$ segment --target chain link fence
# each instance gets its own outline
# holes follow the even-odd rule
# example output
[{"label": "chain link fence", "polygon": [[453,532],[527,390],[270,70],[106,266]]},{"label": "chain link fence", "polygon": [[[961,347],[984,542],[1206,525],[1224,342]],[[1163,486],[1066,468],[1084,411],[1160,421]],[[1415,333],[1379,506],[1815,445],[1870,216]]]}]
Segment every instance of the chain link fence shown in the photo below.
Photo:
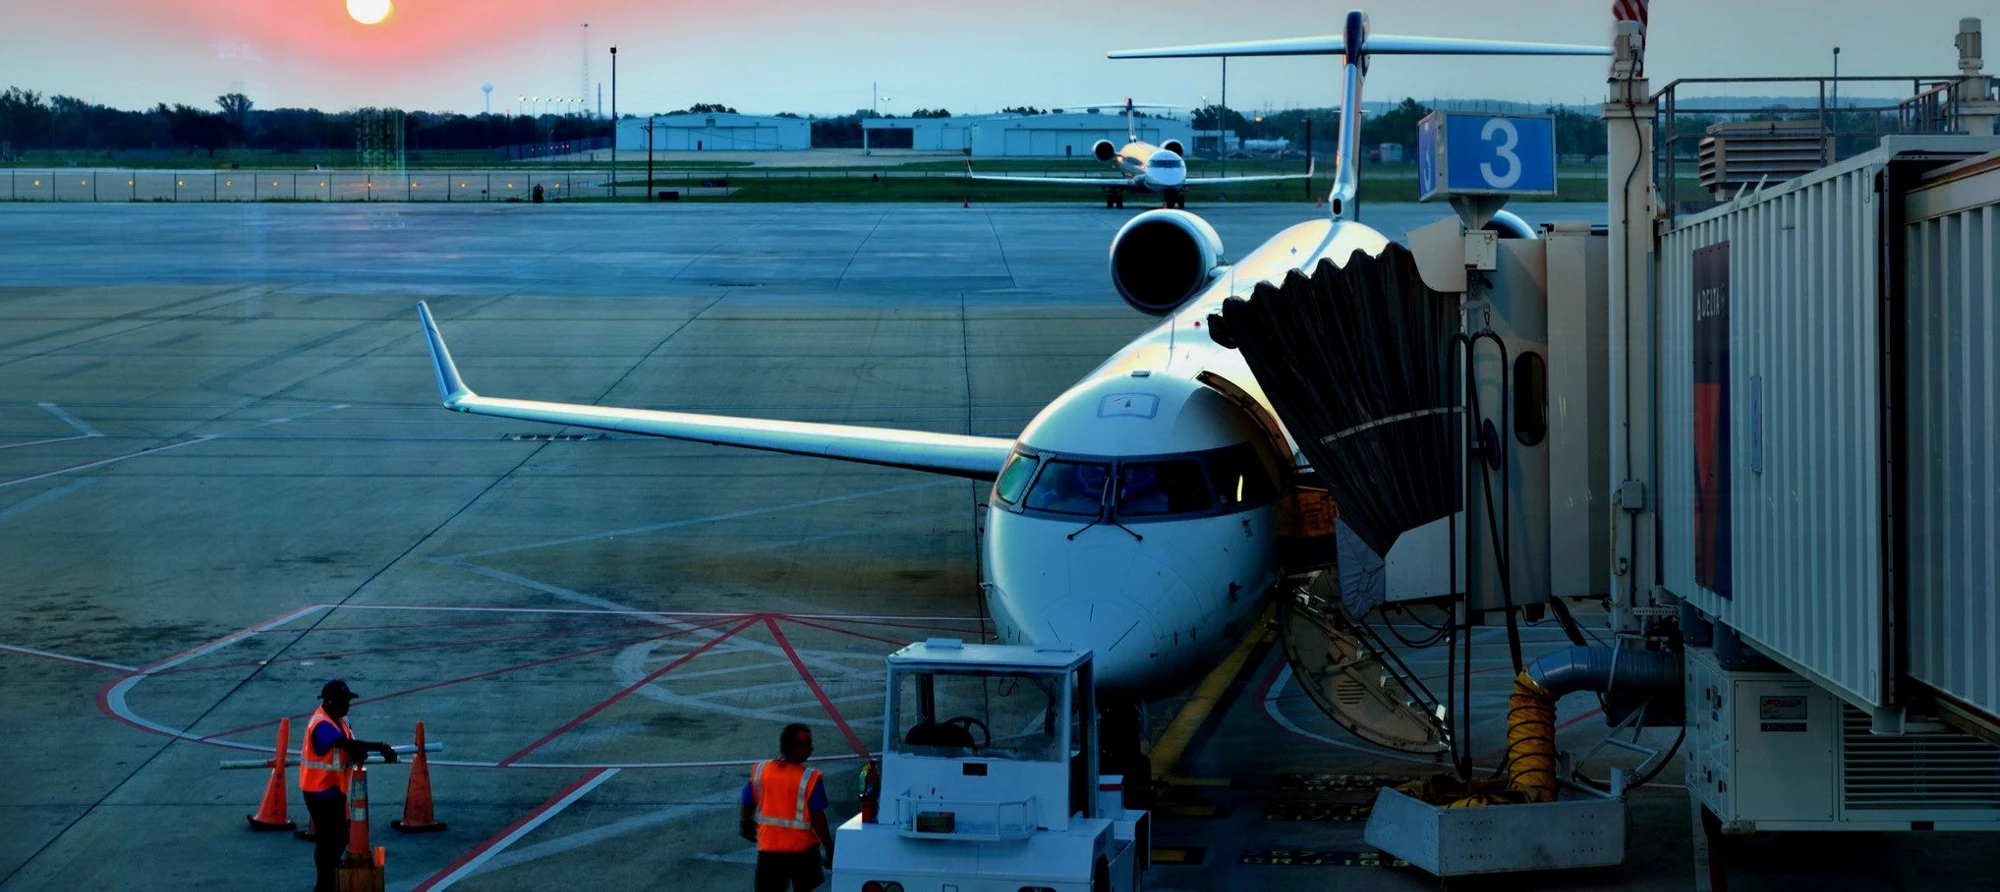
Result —
[{"label": "chain link fence", "polygon": [[[56,169],[7,169],[0,176],[0,198],[12,201],[106,202],[239,201],[357,202],[374,201],[533,201],[538,188],[544,200],[611,197],[610,181],[606,172],[551,170],[412,171],[404,174],[378,171],[279,171],[235,170],[199,171]],[[642,190],[630,189],[632,195],[644,195]]]}]

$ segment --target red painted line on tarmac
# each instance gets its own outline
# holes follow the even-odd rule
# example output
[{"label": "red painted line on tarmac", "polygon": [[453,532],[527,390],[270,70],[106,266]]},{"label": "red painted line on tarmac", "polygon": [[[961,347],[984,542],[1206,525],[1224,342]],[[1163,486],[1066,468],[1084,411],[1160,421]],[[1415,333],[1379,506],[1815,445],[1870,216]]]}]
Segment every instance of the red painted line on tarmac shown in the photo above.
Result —
[{"label": "red painted line on tarmac", "polygon": [[790,615],[780,614],[782,618],[794,623],[884,643],[899,647],[906,646],[909,642],[880,637],[855,631],[822,624]]},{"label": "red painted line on tarmac", "polygon": [[[620,649],[648,641],[668,638],[712,628],[723,623],[717,622],[674,631],[664,634],[647,636],[505,667],[429,684],[380,696],[356,700],[357,704],[370,703],[409,695],[448,686],[599,653]],[[198,742],[208,742],[218,738],[277,725],[278,719],[267,721],[193,738]],[[302,719],[309,717],[312,713],[303,713],[289,718]]]},{"label": "red painted line on tarmac", "polygon": [[354,656],[387,654],[423,650],[438,650],[488,644],[548,639],[609,632],[659,628],[658,624],[643,624],[567,630],[505,637],[436,643],[280,658],[263,661],[254,660],[204,666],[169,669],[154,673],[159,676],[284,663],[294,663],[325,659],[329,660]]},{"label": "red painted line on tarmac", "polygon": [[728,631],[692,650],[608,698],[539,739],[497,763],[497,767],[504,768],[565,733],[637,690],[647,685],[749,627],[757,621],[754,617],[740,623]]},{"label": "red painted line on tarmac", "polygon": [[[892,622],[888,621],[850,617],[832,616],[815,616],[816,619],[870,625],[933,631],[951,632],[963,635],[984,635],[983,628],[975,630],[957,629],[943,626]],[[983,620],[971,618],[946,618],[946,621],[953,621],[984,624]],[[798,615],[786,614],[787,618],[796,619]]]},{"label": "red painted line on tarmac", "polygon": [[870,756],[869,752],[810,672],[787,639],[779,629],[773,617],[767,614],[762,620],[793,664],[798,673],[856,752],[863,757]]},{"label": "red painted line on tarmac", "polygon": [[607,772],[615,769],[599,768],[586,773],[550,798],[526,813],[504,829],[490,837],[414,887],[413,892],[426,892],[437,887],[441,881],[459,871],[504,841],[516,834],[537,818],[564,803],[580,790]]},{"label": "red painted line on tarmac", "polygon": [[[555,616],[538,619],[487,621],[451,623],[423,623],[389,624],[366,626],[323,626],[314,628],[313,632],[336,632],[385,631],[409,629],[492,627],[547,624],[561,620],[584,620],[581,617]],[[616,615],[610,613],[607,618]]]}]

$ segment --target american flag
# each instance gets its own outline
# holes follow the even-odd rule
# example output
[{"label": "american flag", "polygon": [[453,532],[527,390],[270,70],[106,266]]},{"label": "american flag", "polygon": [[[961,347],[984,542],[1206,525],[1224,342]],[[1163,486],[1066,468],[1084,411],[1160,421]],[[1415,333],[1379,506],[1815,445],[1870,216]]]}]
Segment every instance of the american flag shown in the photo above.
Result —
[{"label": "american flag", "polygon": [[[1643,48],[1645,41],[1645,34],[1648,22],[1648,0],[1612,0],[1612,4],[1615,22],[1632,21],[1637,23],[1639,31],[1638,44]],[[1639,69],[1638,74],[1643,74],[1643,57],[1642,55]]]}]

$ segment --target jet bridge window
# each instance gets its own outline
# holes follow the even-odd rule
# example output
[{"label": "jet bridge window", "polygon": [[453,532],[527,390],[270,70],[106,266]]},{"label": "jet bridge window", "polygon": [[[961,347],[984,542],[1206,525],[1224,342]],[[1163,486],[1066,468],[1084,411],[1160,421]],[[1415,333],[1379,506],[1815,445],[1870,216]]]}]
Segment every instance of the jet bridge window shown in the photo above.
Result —
[{"label": "jet bridge window", "polygon": [[1012,505],[1018,503],[1033,478],[1037,465],[1036,457],[1016,452],[1009,459],[996,480],[993,496],[1004,504]]},{"label": "jet bridge window", "polygon": [[1208,512],[1214,505],[1198,460],[1190,458],[1151,462],[1128,462],[1121,465],[1118,513],[1122,516],[1143,516]]},{"label": "jet bridge window", "polygon": [[1106,484],[1109,477],[1109,468],[1106,464],[1053,460],[1046,463],[1028,493],[1024,506],[1029,509],[1081,516],[1095,516],[1100,513]]},{"label": "jet bridge window", "polygon": [[1226,508],[1264,503],[1275,498],[1276,488],[1267,468],[1254,447],[1247,442],[1215,451],[1209,455],[1207,460],[1209,475],[1215,486],[1220,504]]}]

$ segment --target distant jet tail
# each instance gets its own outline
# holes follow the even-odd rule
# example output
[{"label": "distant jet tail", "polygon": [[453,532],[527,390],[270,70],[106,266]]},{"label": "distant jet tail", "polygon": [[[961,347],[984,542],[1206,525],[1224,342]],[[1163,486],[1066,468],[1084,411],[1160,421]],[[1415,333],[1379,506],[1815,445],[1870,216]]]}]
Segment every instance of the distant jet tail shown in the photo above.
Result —
[{"label": "distant jet tail", "polygon": [[1342,55],[1344,82],[1339,139],[1333,185],[1328,201],[1329,212],[1336,221],[1352,220],[1357,211],[1361,126],[1362,83],[1367,55],[1525,55],[1602,56],[1611,54],[1610,48],[1596,46],[1369,34],[1366,15],[1358,10],[1348,12],[1342,34],[1113,51],[1107,54],[1111,59],[1260,56]]}]

